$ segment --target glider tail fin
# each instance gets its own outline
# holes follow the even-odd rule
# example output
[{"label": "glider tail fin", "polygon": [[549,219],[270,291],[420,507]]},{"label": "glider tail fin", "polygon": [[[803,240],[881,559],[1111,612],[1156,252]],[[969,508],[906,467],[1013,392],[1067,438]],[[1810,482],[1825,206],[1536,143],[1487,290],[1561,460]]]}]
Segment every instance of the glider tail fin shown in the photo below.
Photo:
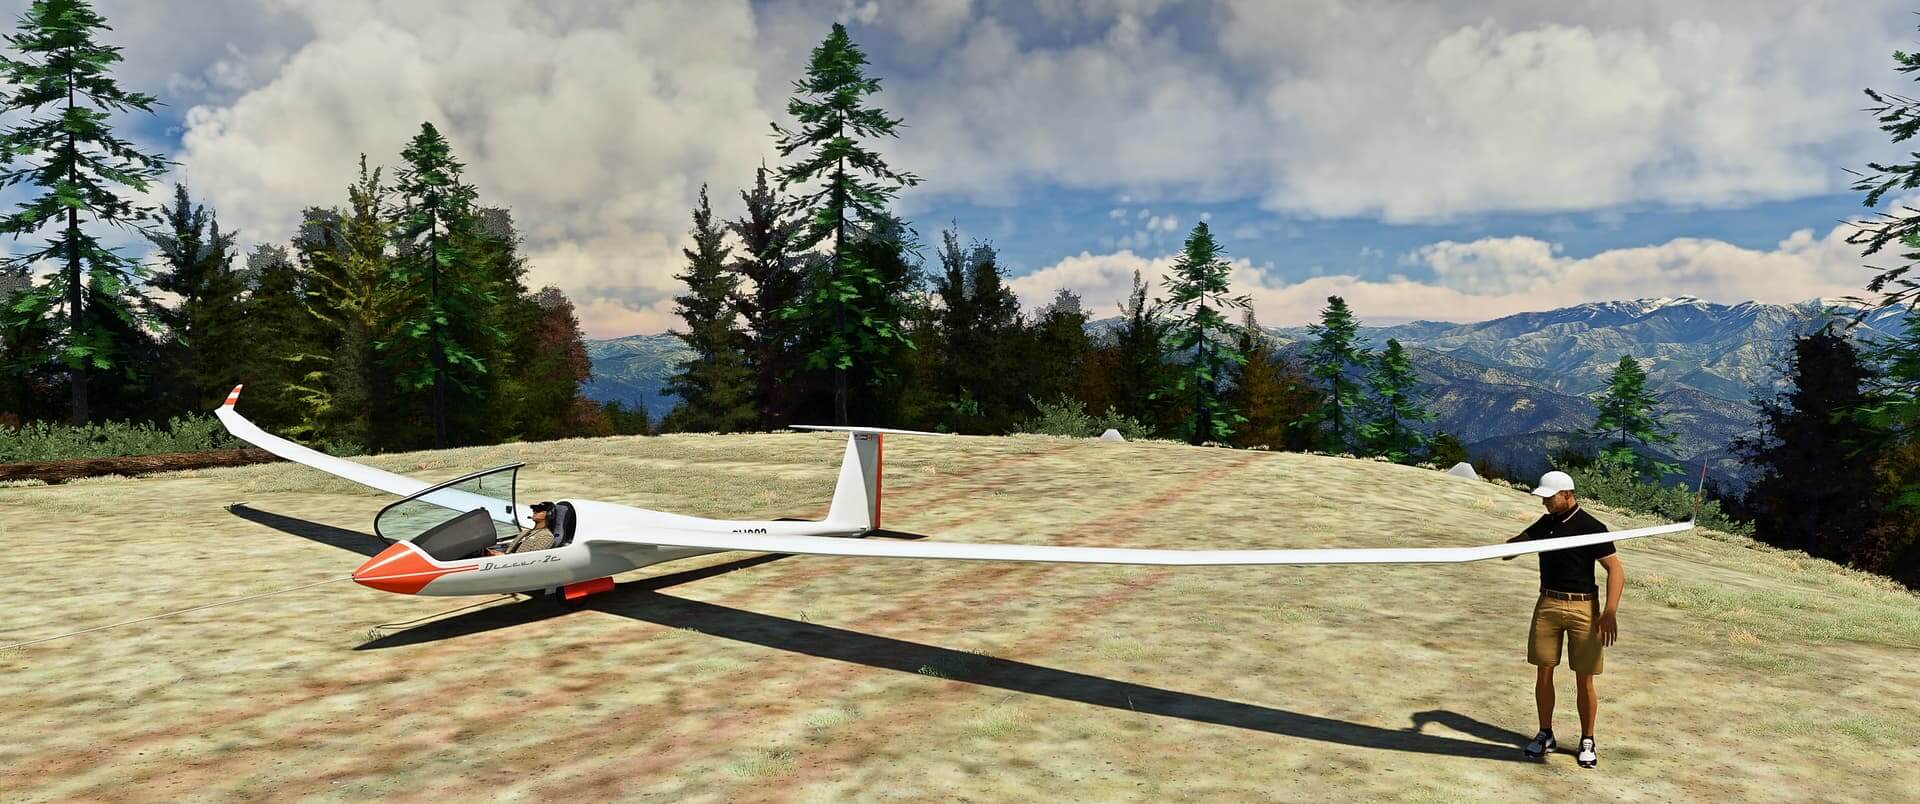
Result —
[{"label": "glider tail fin", "polygon": [[806,425],[790,425],[791,429],[847,432],[849,436],[834,496],[824,523],[864,532],[880,528],[882,486],[882,440],[886,434],[937,436],[948,436],[952,434],[869,427]]},{"label": "glider tail fin", "polygon": [[825,522],[863,531],[875,529],[880,526],[882,483],[882,433],[854,432],[849,435],[841,469],[833,498]]}]

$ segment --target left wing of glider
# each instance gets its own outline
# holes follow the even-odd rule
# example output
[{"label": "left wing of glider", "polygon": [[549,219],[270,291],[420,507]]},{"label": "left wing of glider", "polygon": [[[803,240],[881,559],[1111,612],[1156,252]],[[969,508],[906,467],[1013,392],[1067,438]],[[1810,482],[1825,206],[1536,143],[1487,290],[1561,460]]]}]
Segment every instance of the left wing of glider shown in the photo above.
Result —
[{"label": "left wing of glider", "polygon": [[1692,521],[1624,531],[1468,547],[1201,550],[1151,549],[847,539],[830,537],[719,533],[684,530],[651,530],[622,539],[604,537],[585,540],[594,547],[615,550],[645,544],[723,550],[858,557],[1180,566],[1379,564],[1430,564],[1461,563],[1681,532],[1694,528]]},{"label": "left wing of glider", "polygon": [[409,496],[431,487],[429,483],[326,454],[268,433],[236,412],[234,408],[243,386],[236,386],[223,405],[215,410],[215,415],[232,435],[274,455],[366,486],[400,496]]}]

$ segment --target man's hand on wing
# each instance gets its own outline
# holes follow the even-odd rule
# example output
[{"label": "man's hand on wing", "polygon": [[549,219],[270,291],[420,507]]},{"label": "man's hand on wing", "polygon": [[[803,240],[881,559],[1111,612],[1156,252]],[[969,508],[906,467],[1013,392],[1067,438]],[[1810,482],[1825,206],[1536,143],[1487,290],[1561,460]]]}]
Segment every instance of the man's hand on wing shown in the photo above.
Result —
[{"label": "man's hand on wing", "polygon": [[[1526,535],[1524,532],[1506,540],[1506,543],[1512,543],[1524,540]],[[1512,560],[1518,556],[1510,555],[1508,556],[1503,556],[1501,560]]]}]

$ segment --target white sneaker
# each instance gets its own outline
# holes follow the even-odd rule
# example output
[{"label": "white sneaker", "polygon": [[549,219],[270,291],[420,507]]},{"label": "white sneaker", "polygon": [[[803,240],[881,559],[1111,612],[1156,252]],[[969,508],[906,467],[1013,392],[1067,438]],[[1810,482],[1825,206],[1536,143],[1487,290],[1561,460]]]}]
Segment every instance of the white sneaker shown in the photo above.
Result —
[{"label": "white sneaker", "polygon": [[1594,768],[1597,763],[1597,747],[1593,737],[1582,737],[1579,744],[1579,750],[1576,757],[1579,765],[1584,768]]},{"label": "white sneaker", "polygon": [[1542,729],[1524,748],[1526,755],[1531,758],[1542,758],[1556,748],[1556,743],[1550,731]]}]

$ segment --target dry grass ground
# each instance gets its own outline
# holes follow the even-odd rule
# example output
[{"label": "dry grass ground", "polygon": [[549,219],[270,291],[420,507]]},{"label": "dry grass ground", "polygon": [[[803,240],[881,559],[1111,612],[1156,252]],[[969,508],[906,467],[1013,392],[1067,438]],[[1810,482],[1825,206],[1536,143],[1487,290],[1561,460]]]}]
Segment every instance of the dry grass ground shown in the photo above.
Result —
[{"label": "dry grass ground", "polygon": [[[639,571],[580,611],[510,601],[378,630],[475,601],[394,596],[339,583],[0,654],[0,799],[601,799],[724,800],[961,799],[979,801],[1478,799],[1896,800],[1919,789],[1920,598],[1868,577],[1733,538],[1698,532],[1622,545],[1629,582],[1617,644],[1600,679],[1602,765],[1584,772],[1564,753],[1541,765],[1519,760],[1535,714],[1523,639],[1536,583],[1533,559],[1445,567],[1160,569],[720,555]],[[888,445],[886,525],[951,540],[1189,548],[1470,544],[1505,538],[1538,514],[1535,498],[1504,488],[1386,464],[1290,454],[1023,438],[958,438]],[[383,498],[286,463],[0,490],[9,604],[0,611],[0,644],[343,575],[377,545],[362,533]],[[524,459],[523,499],[573,495],[713,516],[819,515],[842,450],[832,435],[608,439],[386,456],[371,462],[428,478]],[[1561,669],[1559,733],[1577,736],[1571,674]],[[1653,523],[1601,511],[1615,529]]]}]

